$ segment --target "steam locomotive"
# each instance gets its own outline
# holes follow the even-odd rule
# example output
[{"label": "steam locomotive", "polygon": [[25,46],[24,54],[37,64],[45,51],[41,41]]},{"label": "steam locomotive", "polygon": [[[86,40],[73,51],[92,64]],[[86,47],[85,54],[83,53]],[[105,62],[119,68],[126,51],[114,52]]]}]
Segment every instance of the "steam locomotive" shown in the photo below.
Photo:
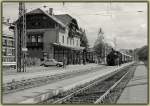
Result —
[{"label": "steam locomotive", "polygon": [[132,56],[126,54],[112,49],[112,51],[107,55],[106,60],[108,66],[111,66],[120,65],[124,63],[126,63],[132,61]]}]

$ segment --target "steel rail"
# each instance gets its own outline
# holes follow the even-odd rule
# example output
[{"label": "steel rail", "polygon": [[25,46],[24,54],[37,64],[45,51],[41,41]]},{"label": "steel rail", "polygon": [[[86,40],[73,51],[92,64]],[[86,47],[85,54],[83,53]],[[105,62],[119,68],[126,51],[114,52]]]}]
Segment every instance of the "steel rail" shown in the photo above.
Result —
[{"label": "steel rail", "polygon": [[[97,84],[97,83],[101,83],[100,82],[105,80],[109,78],[114,75],[114,74],[108,77],[105,77],[104,80],[101,79],[94,82],[76,91],[64,97],[53,102],[52,104],[57,104],[58,102],[58,104],[63,102],[64,101],[65,101],[70,98],[74,96],[73,95],[77,94],[78,93],[91,87]],[[131,64],[128,66],[126,66],[118,70],[121,70],[129,67]],[[118,83],[114,83],[116,84],[109,89],[111,89],[116,86],[119,82],[116,82]],[[108,93],[111,91],[109,90],[106,92]],[[117,70],[117,72],[118,72],[118,71]],[[115,74],[116,74],[116,73],[115,72]]]},{"label": "steel rail", "polygon": [[70,98],[72,96],[77,93],[81,92],[81,91],[89,88],[97,83],[99,83],[99,80],[95,82],[91,84],[90,84],[87,86],[76,91],[68,95],[63,98],[60,99],[53,102],[53,104],[59,103],[63,103],[61,102],[63,101]]},{"label": "steel rail", "polygon": [[122,80],[122,78],[123,80],[126,76],[130,71],[129,71],[125,73],[125,75],[124,75],[113,85],[104,93],[101,97],[94,102],[94,104],[102,103],[100,102],[103,101],[104,98],[117,86]]}]

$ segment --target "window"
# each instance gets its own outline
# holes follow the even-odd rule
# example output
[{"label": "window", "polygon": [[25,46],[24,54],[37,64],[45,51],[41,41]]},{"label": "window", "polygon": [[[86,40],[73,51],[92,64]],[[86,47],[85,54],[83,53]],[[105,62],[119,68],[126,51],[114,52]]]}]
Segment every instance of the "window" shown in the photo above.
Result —
[{"label": "window", "polygon": [[12,53],[12,49],[8,49],[7,51],[7,55],[10,55],[11,57]]},{"label": "window", "polygon": [[43,15],[43,19],[46,20],[48,18],[44,16]]},{"label": "window", "polygon": [[8,46],[12,46],[11,40],[8,40]]},{"label": "window", "polygon": [[7,49],[5,48],[3,48],[3,56],[6,56]]},{"label": "window", "polygon": [[6,46],[7,44],[7,40],[5,39],[3,39],[3,46]]},{"label": "window", "polygon": [[10,41],[10,46],[14,47],[12,46],[14,46],[14,41]]},{"label": "window", "polygon": [[71,44],[71,38],[70,40],[70,46]]},{"label": "window", "polygon": [[6,60],[4,56],[2,60],[4,62],[6,62]]},{"label": "window", "polygon": [[32,36],[28,35],[27,40],[27,42],[31,42],[31,37]]},{"label": "window", "polygon": [[74,38],[73,40],[73,46],[74,44]]},{"label": "window", "polygon": [[62,43],[64,43],[64,36],[62,36]]},{"label": "window", "polygon": [[35,36],[32,36],[32,40],[30,41],[35,42],[36,42],[36,40]]},{"label": "window", "polygon": [[38,42],[42,42],[42,38],[39,34],[38,38]]},{"label": "window", "polygon": [[69,38],[67,38],[67,45],[69,42]]},{"label": "window", "polygon": [[15,56],[15,49],[12,49],[12,55]]}]

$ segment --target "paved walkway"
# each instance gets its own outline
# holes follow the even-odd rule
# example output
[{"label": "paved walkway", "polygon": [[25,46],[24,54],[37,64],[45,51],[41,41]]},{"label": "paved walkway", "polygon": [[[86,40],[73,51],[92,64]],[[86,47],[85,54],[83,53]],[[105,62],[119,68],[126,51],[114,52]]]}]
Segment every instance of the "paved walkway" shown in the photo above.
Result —
[{"label": "paved walkway", "polygon": [[148,74],[147,69],[144,64],[145,63],[140,62],[135,71],[133,79],[131,79],[131,80],[128,84],[126,88],[124,90],[122,94],[117,103],[121,104],[125,103],[124,104],[132,103],[131,104],[133,103],[134,104],[144,104],[148,103],[148,90],[147,92],[148,88],[147,76]]},{"label": "paved walkway", "polygon": [[70,65],[65,68],[59,67],[60,68],[54,67],[47,67],[41,66],[37,67],[39,66],[36,67],[28,68],[29,71],[28,72],[18,73],[14,72],[10,73],[12,72],[5,74],[7,73],[3,74],[3,83],[11,82],[12,80],[19,81],[19,80],[33,78],[43,76],[53,75],[63,73],[74,71],[83,70],[84,72],[84,70],[96,67],[100,67],[105,65],[90,64],[85,64],[87,65]]},{"label": "paved walkway", "polygon": [[3,103],[34,103],[38,102],[43,98],[47,98],[47,96],[52,95],[58,94],[57,93],[62,91],[66,91],[70,89],[75,88],[75,87],[83,84],[87,82],[93,81],[95,79],[100,78],[104,76],[109,75],[112,73],[117,72],[118,69],[123,68],[123,67],[128,65],[132,63],[126,63],[128,64],[124,64],[119,67],[117,66],[108,66],[108,67],[103,69],[99,69],[99,70],[92,73],[88,73],[83,75],[81,75],[67,79],[66,79],[49,84],[42,86],[33,88],[20,91],[13,93],[3,95]]},{"label": "paved walkway", "polygon": [[28,67],[26,68],[26,72],[20,72],[20,73],[16,71],[16,69],[11,68],[13,69],[3,69],[3,75],[6,75],[4,76],[8,75],[12,75],[16,74],[14,75],[18,74],[31,73],[33,73],[43,71],[41,72],[45,71],[56,70],[62,70],[77,67],[75,66],[80,67],[81,66],[85,66],[98,65],[96,64],[93,63],[84,65],[83,64],[79,65],[80,64],[76,65],[66,65],[66,68],[53,66],[46,67],[42,66],[34,66]]}]

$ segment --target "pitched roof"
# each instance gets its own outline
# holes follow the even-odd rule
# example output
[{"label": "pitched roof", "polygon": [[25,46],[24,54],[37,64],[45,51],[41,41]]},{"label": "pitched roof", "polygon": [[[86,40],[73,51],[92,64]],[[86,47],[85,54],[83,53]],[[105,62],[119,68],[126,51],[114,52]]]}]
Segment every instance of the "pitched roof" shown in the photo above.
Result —
[{"label": "pitched roof", "polygon": [[39,8],[35,9],[27,13],[28,14],[36,14],[43,13],[43,10]]},{"label": "pitched roof", "polygon": [[62,22],[66,25],[70,23],[73,18],[69,15],[67,14],[61,14],[59,15],[55,15],[55,17],[59,19],[60,21],[61,19],[61,23]]},{"label": "pitched roof", "polygon": [[53,16],[39,8],[38,8],[36,9],[35,9],[27,13],[26,14],[26,15],[33,14],[38,14],[42,13],[46,15],[50,18],[52,19],[63,27],[66,27],[64,23],[63,23],[58,19],[54,16]]},{"label": "pitched roof", "polygon": [[63,22],[66,26],[70,24],[71,23],[75,25],[78,30],[79,28],[79,27],[77,23],[77,20],[68,14],[62,14],[58,15],[55,15],[55,17],[59,19],[59,21],[60,19],[62,23]]}]

